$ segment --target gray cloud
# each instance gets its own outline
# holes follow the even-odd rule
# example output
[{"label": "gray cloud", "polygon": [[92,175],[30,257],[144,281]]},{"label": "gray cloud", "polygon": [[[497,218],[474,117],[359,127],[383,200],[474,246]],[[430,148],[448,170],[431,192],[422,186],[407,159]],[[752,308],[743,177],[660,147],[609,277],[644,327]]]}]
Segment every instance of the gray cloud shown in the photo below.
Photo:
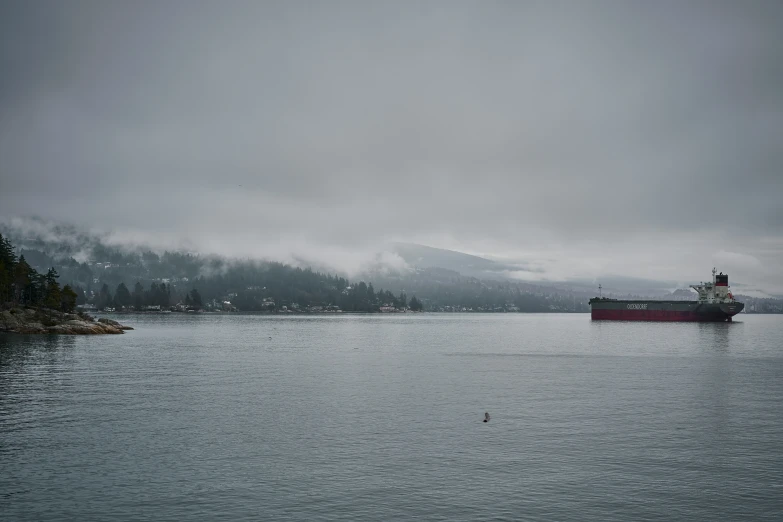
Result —
[{"label": "gray cloud", "polygon": [[733,252],[759,260],[739,269],[755,281],[770,277],[783,287],[780,269],[783,205],[783,5],[778,2],[604,2],[388,2],[5,2],[0,16],[0,216],[34,214],[166,238],[182,236],[205,248],[247,254],[368,250],[387,240],[410,240],[550,264],[550,275],[617,271],[646,276],[697,277],[717,258],[729,263],[740,260],[719,252]]}]

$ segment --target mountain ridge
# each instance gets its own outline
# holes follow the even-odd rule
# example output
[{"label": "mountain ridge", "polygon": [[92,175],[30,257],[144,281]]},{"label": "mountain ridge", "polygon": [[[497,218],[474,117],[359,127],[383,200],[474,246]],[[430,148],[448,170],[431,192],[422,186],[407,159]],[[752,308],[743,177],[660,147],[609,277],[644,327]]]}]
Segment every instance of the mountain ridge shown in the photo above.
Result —
[{"label": "mountain ridge", "polygon": [[[512,277],[508,273],[522,269],[519,265],[506,264],[472,254],[414,243],[395,242],[387,244],[386,251],[397,257],[404,263],[389,262],[380,252],[376,257],[377,262],[349,279],[364,280],[406,289],[406,280],[422,282],[426,276],[441,285],[454,284],[475,279],[489,286],[510,285],[528,292],[540,292],[544,289],[553,294],[593,296],[598,293],[598,282],[602,285],[604,294],[620,296],[635,295],[662,299],[684,285],[680,282],[655,280],[622,276],[608,276],[597,279],[584,278],[562,281],[527,281]],[[72,276],[87,261],[101,264],[101,270],[123,261],[119,252],[155,259],[163,249],[140,243],[131,245],[117,241],[109,235],[94,233],[66,223],[48,223],[44,220],[37,219],[26,223],[16,222],[25,226],[4,226],[11,231],[10,236],[21,250],[38,251],[44,255],[35,254],[42,269],[59,258],[63,260],[74,259],[62,269],[66,277]],[[212,269],[225,263],[245,262],[256,263],[269,263],[274,261],[260,259],[240,261],[220,254],[206,254],[195,252],[183,252],[175,248],[170,255],[191,257],[200,260],[196,266],[192,264],[180,277],[193,278],[210,274]],[[335,274],[342,277],[346,273],[325,264],[299,258],[294,266],[309,267],[320,272]],[[742,295],[742,285],[734,283],[737,295]]]}]

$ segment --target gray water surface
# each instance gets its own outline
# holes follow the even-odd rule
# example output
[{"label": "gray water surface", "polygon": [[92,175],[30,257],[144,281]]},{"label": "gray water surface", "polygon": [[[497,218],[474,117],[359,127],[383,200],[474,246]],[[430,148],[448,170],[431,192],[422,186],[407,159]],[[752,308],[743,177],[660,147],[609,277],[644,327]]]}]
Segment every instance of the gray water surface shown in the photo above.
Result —
[{"label": "gray water surface", "polygon": [[[720,324],[592,322],[587,314],[407,315],[334,316],[186,315],[114,315],[137,329],[122,336],[73,337],[0,335],[0,517],[4,520],[606,520],[783,520],[783,316],[741,315],[736,322]],[[485,410],[493,416],[489,423],[481,423]]]}]

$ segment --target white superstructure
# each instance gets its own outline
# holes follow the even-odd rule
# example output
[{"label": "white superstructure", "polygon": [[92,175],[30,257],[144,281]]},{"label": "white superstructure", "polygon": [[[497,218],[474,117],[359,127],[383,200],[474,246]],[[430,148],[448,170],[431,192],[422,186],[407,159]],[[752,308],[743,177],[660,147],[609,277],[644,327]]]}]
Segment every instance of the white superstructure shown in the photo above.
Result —
[{"label": "white superstructure", "polygon": [[728,275],[721,273],[716,275],[716,269],[713,267],[712,274],[713,277],[712,282],[703,282],[698,285],[690,285],[698,294],[698,301],[705,303],[731,303],[735,301],[733,296],[729,289],[728,282]]}]

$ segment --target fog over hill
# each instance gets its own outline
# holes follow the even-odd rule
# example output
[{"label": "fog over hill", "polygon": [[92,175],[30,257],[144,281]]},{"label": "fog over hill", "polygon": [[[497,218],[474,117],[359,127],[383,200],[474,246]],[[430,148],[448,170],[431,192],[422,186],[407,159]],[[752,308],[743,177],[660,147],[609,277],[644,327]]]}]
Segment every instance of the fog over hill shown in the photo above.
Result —
[{"label": "fog over hill", "polygon": [[[604,295],[617,297],[638,296],[662,298],[685,298],[688,294],[671,294],[699,281],[665,281],[607,275],[599,279],[578,278],[561,280],[536,279],[532,280],[521,279],[516,276],[524,268],[469,254],[417,244],[396,242],[386,244],[377,252],[357,254],[364,262],[349,270],[329,260],[290,256],[281,259],[274,256],[238,257],[220,251],[206,252],[197,250],[185,240],[173,245],[148,244],[136,237],[108,231],[93,230],[67,223],[19,218],[0,223],[0,231],[10,239],[33,266],[43,271],[50,265],[58,266],[63,276],[85,286],[106,282],[115,285],[122,281],[131,284],[137,279],[144,281],[181,280],[192,281],[196,278],[224,274],[233,266],[277,262],[357,281],[365,281],[381,288],[423,296],[446,292],[445,300],[451,291],[457,289],[465,295],[479,293],[487,288],[503,288],[524,293],[560,296],[585,301],[598,293],[598,283],[602,285]],[[757,297],[772,297],[766,294],[750,290],[740,282],[731,281],[736,293]],[[86,267],[90,267],[91,277],[84,276]]]},{"label": "fog over hill", "polygon": [[[221,255],[236,259],[268,259],[296,265],[312,264],[354,275],[376,264],[389,269],[429,261],[429,268],[455,263],[463,276],[551,285],[560,282],[653,292],[708,278],[714,266],[751,291],[783,294],[783,175],[783,3],[774,1],[656,2],[425,2],[126,2],[11,0],[0,3],[0,213],[5,220],[32,215],[101,230],[102,243]],[[484,258],[487,262],[399,244],[424,245]]]},{"label": "fog over hill", "polygon": [[[608,295],[636,295],[662,298],[679,289],[688,289],[689,285],[698,283],[702,280],[709,280],[712,275],[708,268],[701,280],[659,280],[629,277],[615,274],[608,274],[595,278],[578,277],[561,279],[547,278],[546,270],[539,268],[528,268],[523,264],[513,265],[465,253],[414,244],[396,243],[389,246],[390,250],[401,257],[409,267],[422,268],[440,268],[456,272],[462,275],[489,281],[524,282],[534,283],[534,286],[544,286],[570,292],[583,292],[591,295],[597,292],[599,282]],[[733,286],[747,295],[759,297],[773,297],[741,282],[732,281]],[[522,272],[540,276],[533,278],[519,278]],[[369,271],[368,278],[373,273]]]}]

